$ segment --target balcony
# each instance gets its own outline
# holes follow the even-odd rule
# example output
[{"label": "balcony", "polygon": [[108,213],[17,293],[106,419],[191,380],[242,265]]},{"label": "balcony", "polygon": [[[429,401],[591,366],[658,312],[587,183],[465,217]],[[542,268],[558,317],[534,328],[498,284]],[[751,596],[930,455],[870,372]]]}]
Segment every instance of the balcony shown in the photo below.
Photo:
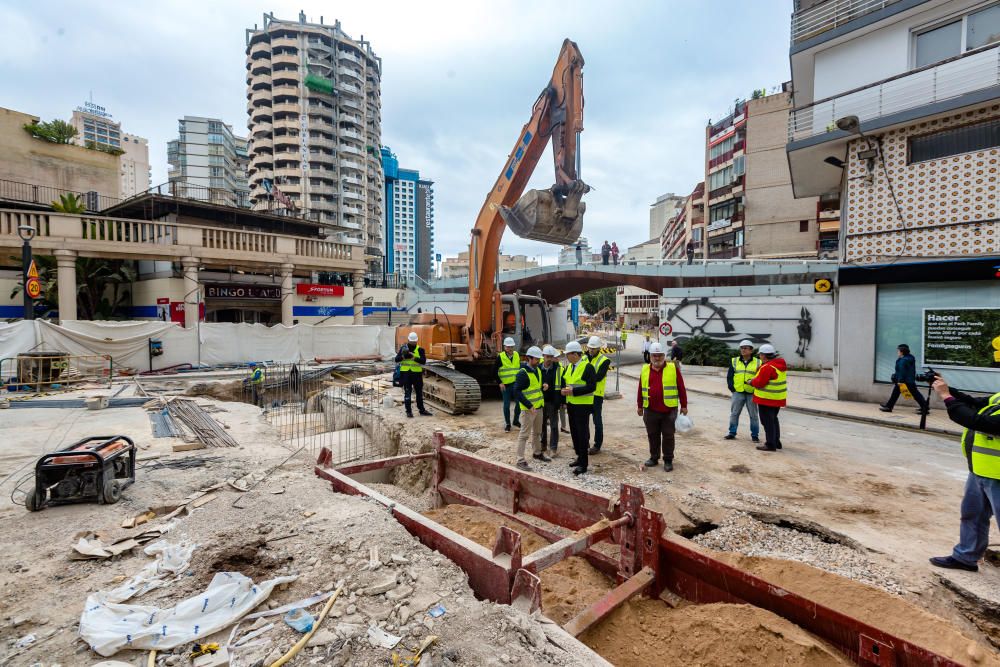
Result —
[{"label": "balcony", "polygon": [[344,159],[340,161],[340,166],[342,170],[355,170],[359,172],[364,172],[364,166],[360,163],[353,160],[348,159]]},{"label": "balcony", "polygon": [[346,200],[363,201],[364,197],[362,193],[348,190],[344,190],[342,193],[343,198]]},{"label": "balcony", "polygon": [[271,59],[272,68],[280,65],[292,65],[297,68],[300,63],[300,56],[297,54],[282,53],[278,54],[274,54]]},{"label": "balcony", "polygon": [[341,66],[337,68],[338,74],[342,76],[350,77],[360,82],[364,81],[364,76],[361,72],[354,69],[350,67]]},{"label": "balcony", "polygon": [[338,60],[342,62],[350,62],[359,65],[363,65],[362,58],[350,52],[346,51],[338,51]]},{"label": "balcony", "polygon": [[793,45],[844,25],[861,17],[883,9],[900,0],[827,0],[813,5],[807,9],[794,13],[791,22],[791,41]]},{"label": "balcony", "polygon": [[339,137],[352,139],[359,142],[363,141],[361,134],[353,130],[341,128],[339,131]]}]

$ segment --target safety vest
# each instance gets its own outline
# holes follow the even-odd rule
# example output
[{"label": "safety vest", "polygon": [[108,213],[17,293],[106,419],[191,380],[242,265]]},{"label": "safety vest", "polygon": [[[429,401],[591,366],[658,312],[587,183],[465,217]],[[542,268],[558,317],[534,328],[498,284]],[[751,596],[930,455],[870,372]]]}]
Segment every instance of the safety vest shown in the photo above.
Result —
[{"label": "safety vest", "polygon": [[[970,429],[966,428],[963,433],[961,442],[963,453],[970,464],[971,471],[978,476],[996,479],[1000,479],[1000,436],[995,436],[976,431],[973,440],[969,444]],[[1000,414],[1000,392],[990,397],[988,404],[979,411],[979,415],[987,414],[991,416]]]},{"label": "safety vest", "polygon": [[417,357],[421,350],[422,349],[418,345],[413,348],[412,352],[413,356],[408,359],[404,357],[400,363],[399,367],[401,372],[423,373],[423,366],[417,362]]},{"label": "safety vest", "polygon": [[251,378],[251,384],[263,384],[264,380],[264,375],[263,370],[259,368],[255,368],[252,373]]},{"label": "safety vest", "polygon": [[[755,388],[754,395],[757,397],[768,400],[779,401],[786,400],[787,396],[787,375],[785,371],[774,368],[777,377],[771,378],[764,388]],[[761,365],[757,372],[758,376],[760,372],[765,366]]]},{"label": "safety vest", "polygon": [[505,385],[511,384],[515,381],[517,373],[521,368],[519,354],[515,350],[512,357],[508,357],[506,352],[499,353],[500,367],[498,372],[499,382]]},{"label": "safety vest", "polygon": [[533,408],[541,408],[544,404],[544,398],[542,388],[542,376],[541,371],[537,367],[533,369],[529,367],[524,367],[521,372],[526,373],[528,381],[528,387],[522,391],[523,396],[531,404]]},{"label": "safety vest", "polygon": [[760,360],[757,358],[751,358],[750,362],[746,363],[742,362],[742,357],[733,357],[731,363],[734,370],[734,377],[733,382],[736,393],[743,393],[754,394],[756,389],[748,382],[758,373],[760,366]]},{"label": "safety vest", "polygon": [[[610,367],[610,359],[602,353],[600,353],[593,358],[588,358],[588,362],[593,366],[596,372],[600,371],[600,370],[606,362]],[[597,383],[594,395],[597,397],[604,397],[607,375]]]},{"label": "safety vest", "polygon": [[[563,369],[563,383],[565,387],[581,387],[587,385],[583,380],[583,376],[586,369],[590,364],[585,356],[575,367],[570,363]],[[568,404],[581,405],[593,405],[594,393],[580,395],[569,395],[565,397]]]},{"label": "safety vest", "polygon": [[[677,407],[679,404],[679,395],[677,385],[677,370],[675,364],[671,363],[666,363],[662,371],[662,381],[663,399],[665,407]],[[643,403],[643,408],[649,408],[649,391],[651,368],[651,364],[644,364],[642,368],[640,380]]]}]

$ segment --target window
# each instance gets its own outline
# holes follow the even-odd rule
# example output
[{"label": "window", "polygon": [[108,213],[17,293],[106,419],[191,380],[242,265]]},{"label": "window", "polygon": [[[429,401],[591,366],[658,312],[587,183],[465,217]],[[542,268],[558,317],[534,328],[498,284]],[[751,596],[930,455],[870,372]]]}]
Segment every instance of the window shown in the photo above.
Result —
[{"label": "window", "polygon": [[715,190],[724,186],[730,185],[733,179],[733,166],[728,166],[718,171],[714,172],[709,175],[709,179],[708,188],[710,192]]},{"label": "window", "polygon": [[733,149],[735,139],[735,135],[734,135],[715,145],[710,148],[709,153],[710,159],[713,159],[728,152]]},{"label": "window", "polygon": [[735,213],[736,207],[735,200],[730,200],[730,201],[712,206],[710,209],[710,222],[731,218]]},{"label": "window", "polygon": [[914,66],[918,68],[935,63],[990,44],[1000,41],[1000,4],[994,4],[915,35],[915,55]]},{"label": "window", "polygon": [[804,233],[809,231],[809,220],[799,220],[799,232]]},{"label": "window", "polygon": [[950,129],[923,136],[911,137],[909,141],[909,164],[929,160],[996,147],[1000,147],[1000,119],[986,122]]}]

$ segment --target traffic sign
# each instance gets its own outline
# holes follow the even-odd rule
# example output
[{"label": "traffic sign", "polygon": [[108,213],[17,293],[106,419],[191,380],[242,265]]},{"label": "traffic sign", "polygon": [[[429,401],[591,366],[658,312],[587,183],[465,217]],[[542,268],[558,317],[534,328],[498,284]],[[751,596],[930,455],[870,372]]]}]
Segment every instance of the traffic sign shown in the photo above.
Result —
[{"label": "traffic sign", "polygon": [[661,335],[666,336],[670,335],[672,332],[672,326],[669,322],[665,322],[660,325],[659,331],[660,330]]},{"label": "traffic sign", "polygon": [[823,293],[829,292],[832,288],[832,284],[830,280],[826,279],[817,279],[814,284],[814,288],[816,292]]},{"label": "traffic sign", "polygon": [[38,277],[30,277],[26,282],[25,289],[29,297],[33,299],[37,299],[40,298],[42,290],[40,281]]},{"label": "traffic sign", "polygon": [[37,269],[36,264],[34,259],[32,259],[28,269],[27,274],[26,274],[28,278],[39,278],[39,274]]}]

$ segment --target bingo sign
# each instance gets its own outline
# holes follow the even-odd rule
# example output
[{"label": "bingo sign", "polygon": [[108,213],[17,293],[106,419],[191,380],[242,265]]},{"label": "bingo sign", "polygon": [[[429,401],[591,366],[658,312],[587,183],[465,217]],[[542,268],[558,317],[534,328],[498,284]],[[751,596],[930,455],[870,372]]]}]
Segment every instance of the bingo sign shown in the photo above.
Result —
[{"label": "bingo sign", "polygon": [[660,325],[659,330],[661,335],[665,336],[669,336],[673,331],[672,326],[669,322],[665,322]]},{"label": "bingo sign", "polygon": [[37,268],[33,258],[26,274],[26,279],[24,288],[28,296],[32,299],[40,299],[42,292],[42,288]]}]

